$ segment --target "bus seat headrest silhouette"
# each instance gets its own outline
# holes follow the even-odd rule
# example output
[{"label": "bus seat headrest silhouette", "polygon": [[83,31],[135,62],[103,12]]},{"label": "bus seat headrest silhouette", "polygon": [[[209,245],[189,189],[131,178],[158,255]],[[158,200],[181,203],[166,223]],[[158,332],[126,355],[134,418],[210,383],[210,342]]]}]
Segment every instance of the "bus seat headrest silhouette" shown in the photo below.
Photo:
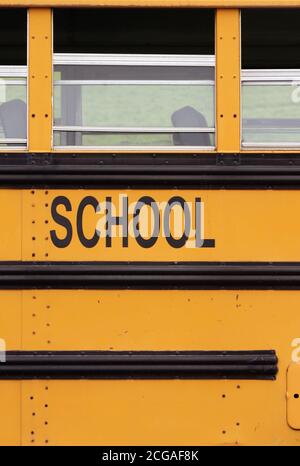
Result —
[{"label": "bus seat headrest silhouette", "polygon": [[26,139],[27,135],[27,106],[22,100],[18,99],[14,99],[6,102],[0,105],[0,122],[3,128],[4,133],[6,138],[13,138]]},{"label": "bus seat headrest silhouette", "polygon": [[[190,106],[185,106],[174,112],[171,117],[171,120],[174,127],[185,127],[206,128],[208,127],[207,122],[204,116],[199,112]],[[173,141],[175,145],[192,146],[211,146],[210,138],[208,133],[175,133],[173,137]]]}]

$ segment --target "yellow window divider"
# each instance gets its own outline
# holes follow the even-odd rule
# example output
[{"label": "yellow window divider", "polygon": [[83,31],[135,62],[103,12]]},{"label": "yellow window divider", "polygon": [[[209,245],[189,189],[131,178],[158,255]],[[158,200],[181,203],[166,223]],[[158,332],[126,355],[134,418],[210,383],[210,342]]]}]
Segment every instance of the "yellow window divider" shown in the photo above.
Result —
[{"label": "yellow window divider", "polygon": [[217,141],[217,150],[220,152],[238,152],[240,149],[240,52],[240,10],[236,9],[220,9],[216,11],[216,119]]},{"label": "yellow window divider", "polygon": [[52,141],[52,10],[49,8],[30,8],[28,13],[29,23],[28,45],[29,55],[28,84],[29,106],[28,104],[29,144],[29,150],[35,152],[51,151]]}]

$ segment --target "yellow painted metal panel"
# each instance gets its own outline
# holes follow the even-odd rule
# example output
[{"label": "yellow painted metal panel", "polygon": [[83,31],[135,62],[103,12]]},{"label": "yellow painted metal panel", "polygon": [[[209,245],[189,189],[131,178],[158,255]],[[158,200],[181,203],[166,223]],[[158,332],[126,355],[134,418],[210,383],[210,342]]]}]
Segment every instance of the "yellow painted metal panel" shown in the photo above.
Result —
[{"label": "yellow painted metal panel", "polygon": [[300,433],[288,427],[286,412],[286,371],[290,363],[300,356],[299,330],[300,291],[195,291],[74,290],[23,291],[23,349],[58,350],[90,349],[107,350],[238,350],[275,349],[279,358],[279,371],[276,381],[232,381],[228,380],[168,381],[84,381],[23,381],[23,444],[31,443],[33,430],[36,445],[47,443],[58,445],[95,444],[112,445],[157,444],[184,445],[213,444],[270,445],[297,444],[300,440]]},{"label": "yellow painted metal panel", "polygon": [[[129,261],[300,261],[300,248],[297,240],[300,233],[300,220],[297,214],[300,207],[300,193],[296,191],[242,191],[219,190],[212,191],[144,190],[104,190],[0,190],[0,206],[1,218],[5,219],[5,227],[0,230],[0,260],[46,260]],[[128,196],[129,204],[134,204],[144,195],[152,196],[156,202],[166,202],[174,196],[180,196],[190,203],[191,219],[195,217],[195,199],[200,197],[203,201],[204,223],[204,239],[215,239],[215,248],[195,248],[194,233],[190,235],[191,242],[180,248],[173,248],[167,241],[161,228],[157,242],[151,247],[146,249],[139,245],[134,236],[129,236],[128,247],[123,247],[120,226],[115,230],[119,237],[112,237],[112,247],[107,247],[103,234],[95,246],[90,248],[81,243],[77,231],[76,218],[80,202],[87,196],[93,196],[101,203],[109,196],[116,205],[116,216],[123,212],[119,208],[119,194]],[[61,195],[70,200],[72,211],[67,211],[63,205],[57,207],[57,211],[71,222],[73,235],[69,245],[64,248],[56,247],[51,238],[51,231],[55,232],[58,238],[64,238],[66,234],[65,228],[54,221],[51,215],[51,206],[54,199]],[[83,227],[85,236],[92,237],[100,219],[100,234],[105,224],[104,204],[99,214],[94,212],[93,208],[89,206],[83,210]],[[164,212],[163,203],[160,211]],[[131,213],[128,220],[132,220]]]},{"label": "yellow painted metal panel", "polygon": [[[278,382],[254,381],[179,381],[85,381],[61,381],[33,382],[43,388],[48,385],[47,408],[41,407],[37,415],[42,423],[45,418],[49,426],[45,436],[37,434],[37,444],[43,445],[46,439],[49,445],[297,445],[300,440],[300,432],[290,430],[286,423],[284,390],[280,390]],[[37,425],[28,412],[28,429]]]},{"label": "yellow painted metal panel", "polygon": [[280,363],[287,368],[290,361],[292,350],[291,342],[298,337],[300,291],[207,291],[159,290],[155,291],[137,290],[62,290],[50,291],[35,290],[23,292],[23,349],[83,350],[201,350],[276,349],[280,354]]},{"label": "yellow painted metal panel", "polygon": [[297,363],[293,363],[289,366],[287,374],[287,418],[289,426],[294,429],[300,429],[300,366],[299,362]]},{"label": "yellow painted metal panel", "polygon": [[[12,350],[17,349],[22,347],[22,299],[21,291],[17,291],[11,292],[3,289],[0,293],[0,335],[1,343],[5,342],[5,347],[2,349]],[[2,351],[1,347],[0,351]]]},{"label": "yellow painted metal panel", "polygon": [[1,415],[0,438],[0,446],[13,446],[21,444],[21,381],[0,381],[0,409]]},{"label": "yellow painted metal panel", "polygon": [[[47,382],[31,380],[32,381],[22,381],[21,391],[22,395],[22,404],[20,412],[21,416],[21,444],[33,446],[38,445],[48,445],[48,431],[49,427],[48,406],[49,403],[48,398],[48,391],[49,387]],[[60,417],[61,413],[57,412],[55,416],[55,423],[59,426],[64,427]]]},{"label": "yellow painted metal panel", "polygon": [[300,6],[300,0],[219,0],[1,0],[1,6],[31,6],[46,7],[65,6],[69,7],[76,6],[85,6],[94,7],[98,6],[127,7],[145,7],[199,7],[222,8],[257,7],[295,7]]},{"label": "yellow painted metal panel", "polygon": [[[13,349],[66,350],[77,349],[126,350],[204,350],[219,349],[236,350],[275,349],[279,358],[279,371],[276,381],[189,380],[149,381],[127,380],[97,381],[80,380],[74,381],[40,380],[15,382],[0,381],[0,408],[5,422],[0,430],[0,444],[19,444],[21,435],[22,444],[86,445],[91,444],[131,445],[138,444],[176,445],[221,444],[260,445],[296,445],[300,440],[300,432],[289,427],[299,428],[286,414],[286,371],[291,362],[300,356],[299,321],[300,291],[195,291],[71,290],[23,290],[22,319],[22,344]],[[10,291],[10,308],[6,319],[15,321],[15,311],[19,309],[18,291]],[[292,393],[294,388],[288,387],[288,392]]]},{"label": "yellow painted metal panel", "polygon": [[22,242],[21,238],[22,232],[21,233],[22,223],[22,207],[21,196],[22,194],[20,190],[0,190],[0,214],[1,218],[0,241],[0,261],[11,260],[21,260],[21,250]]},{"label": "yellow painted metal panel", "polygon": [[36,152],[46,152],[51,150],[52,124],[52,14],[51,9],[29,8],[29,69],[28,73],[29,97],[29,150]]},{"label": "yellow painted metal panel", "polygon": [[[300,219],[297,213],[300,208],[300,191],[294,191],[198,190],[51,190],[24,190],[23,195],[23,260],[84,261],[300,261],[300,246],[298,240],[300,236]],[[174,196],[180,196],[190,203],[191,218],[195,227],[195,198],[201,198],[204,215],[204,239],[215,239],[215,248],[195,248],[195,234],[190,233],[190,240],[184,247],[176,248],[170,245],[163,234],[162,221],[158,239],[152,247],[144,248],[138,244],[135,237],[129,235],[127,248],[123,243],[121,226],[114,230],[120,236],[112,238],[111,247],[106,246],[105,231],[106,220],[104,200],[109,196],[116,205],[116,215],[120,215],[122,211],[120,205],[123,196],[128,197],[128,204],[135,206],[137,201],[144,195],[151,196],[161,207],[161,219],[165,213],[165,203]],[[84,235],[89,239],[93,237],[97,225],[100,230],[100,240],[92,247],[86,247],[82,242],[82,233],[78,234],[77,221],[79,204],[88,196],[92,196],[100,205],[100,212],[96,212],[92,206],[87,206],[82,213]],[[59,204],[56,209],[59,214],[66,218],[72,231],[72,238],[65,247],[58,247],[54,241],[53,236],[63,240],[66,236],[66,228],[54,221],[51,215],[51,205],[62,195],[71,204],[68,206]],[[140,226],[142,234],[149,211],[143,207],[140,216]],[[129,214],[129,221],[132,221],[133,214]],[[182,231],[176,233],[182,235]]]},{"label": "yellow painted metal panel", "polygon": [[217,126],[217,150],[221,152],[238,152],[240,149],[240,11],[236,9],[229,10],[223,9],[219,9],[216,13],[216,104]]}]

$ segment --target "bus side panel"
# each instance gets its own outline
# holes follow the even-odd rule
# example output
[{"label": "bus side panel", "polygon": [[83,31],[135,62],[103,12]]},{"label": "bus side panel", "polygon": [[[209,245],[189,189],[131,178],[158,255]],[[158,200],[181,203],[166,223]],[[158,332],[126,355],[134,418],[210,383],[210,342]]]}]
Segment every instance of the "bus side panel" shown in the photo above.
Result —
[{"label": "bus side panel", "polygon": [[0,446],[16,446],[21,445],[21,426],[22,404],[22,397],[21,386],[22,382],[17,380],[13,381],[1,380],[0,385],[0,411],[1,415],[0,438]]},{"label": "bus side panel", "polygon": [[[300,261],[300,250],[297,239],[300,234],[300,217],[296,214],[300,207],[300,191],[232,190],[144,190],[140,189],[128,190],[80,190],[60,189],[40,190],[23,190],[23,226],[22,233],[24,261],[168,261]],[[145,247],[139,244],[134,233],[133,221],[134,211],[139,200],[146,196],[152,198],[154,206],[160,213],[160,226],[157,236],[151,247]],[[174,247],[168,243],[164,227],[166,218],[174,237],[176,233],[172,215],[167,215],[166,203],[179,195],[186,203],[190,218],[189,240],[185,247]],[[112,216],[128,220],[128,245],[124,245],[124,229],[122,225],[111,227],[111,244],[108,245],[105,227],[107,222],[106,209],[106,201],[111,199],[112,209]],[[196,212],[198,212],[197,200],[201,199],[203,238],[214,243],[209,247],[195,247]],[[140,207],[139,221],[142,238],[150,238],[154,228],[150,221],[148,226],[147,221],[151,214],[150,208]],[[101,235],[88,247],[85,239],[92,239],[97,230]],[[182,226],[182,210],[179,206],[176,219]],[[123,211],[122,198],[128,202],[128,214]],[[92,201],[100,207],[96,211]]]},{"label": "bus side panel", "polygon": [[[0,365],[5,364],[6,350],[22,349],[22,332],[21,291],[7,291],[5,290],[0,292]],[[0,445],[19,445],[21,441],[21,381],[15,380],[1,380],[0,385],[0,410],[1,416],[0,439]]]},{"label": "bus side panel", "polygon": [[[179,445],[224,444],[259,445],[296,444],[300,441],[300,432],[289,428],[286,417],[286,370],[300,351],[295,342],[298,337],[300,295],[299,291],[218,291],[70,290],[23,291],[23,319],[22,345],[13,349],[58,351],[63,350],[106,350],[110,351],[167,350],[275,350],[279,360],[279,371],[275,380],[34,380],[22,381],[22,443],[65,445],[105,445],[164,444]],[[0,390],[7,390],[7,384],[19,383],[0,381]],[[11,307],[9,317],[17,301]],[[10,390],[6,396],[13,397]]]},{"label": "bus side panel", "polygon": [[22,223],[22,190],[12,190],[6,189],[4,190],[0,190],[0,214],[1,218],[0,241],[0,261],[20,261],[22,257],[22,243],[21,239],[22,231],[21,233]]}]

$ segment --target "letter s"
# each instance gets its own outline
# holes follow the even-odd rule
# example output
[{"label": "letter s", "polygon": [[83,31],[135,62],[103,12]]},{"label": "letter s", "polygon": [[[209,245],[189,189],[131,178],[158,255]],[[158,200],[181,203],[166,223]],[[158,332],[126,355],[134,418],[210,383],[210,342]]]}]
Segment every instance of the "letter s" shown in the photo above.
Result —
[{"label": "letter s", "polygon": [[66,236],[62,239],[58,238],[55,230],[50,230],[50,236],[52,241],[55,246],[59,248],[63,248],[67,247],[70,243],[72,239],[72,225],[69,219],[65,217],[57,212],[57,208],[59,205],[63,205],[67,211],[72,211],[72,207],[70,201],[67,197],[63,196],[57,196],[53,201],[51,207],[51,212],[53,220],[59,225],[63,226],[66,230]]}]

